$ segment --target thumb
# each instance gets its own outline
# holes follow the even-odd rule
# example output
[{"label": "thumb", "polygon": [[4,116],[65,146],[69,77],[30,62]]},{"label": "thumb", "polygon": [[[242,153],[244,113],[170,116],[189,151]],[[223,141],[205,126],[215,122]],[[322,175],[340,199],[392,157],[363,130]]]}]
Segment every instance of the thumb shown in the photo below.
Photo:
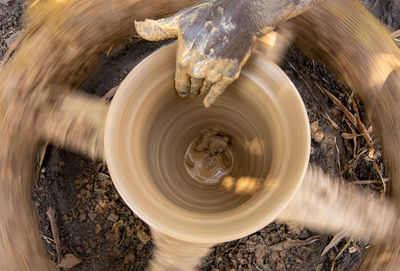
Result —
[{"label": "thumb", "polygon": [[179,16],[174,15],[170,17],[157,20],[146,19],[143,21],[135,21],[135,25],[137,32],[143,39],[151,41],[157,41],[177,37],[179,27],[178,22]]}]

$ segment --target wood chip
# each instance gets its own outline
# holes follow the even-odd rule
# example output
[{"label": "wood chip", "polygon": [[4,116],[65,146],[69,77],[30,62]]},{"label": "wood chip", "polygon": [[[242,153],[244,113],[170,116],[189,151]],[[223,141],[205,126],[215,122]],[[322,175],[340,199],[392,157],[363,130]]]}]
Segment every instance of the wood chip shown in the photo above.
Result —
[{"label": "wood chip", "polygon": [[355,247],[351,246],[353,247],[349,247],[349,249],[348,249],[350,254],[355,253],[357,251]]},{"label": "wood chip", "polygon": [[57,265],[58,268],[61,268],[70,269],[74,267],[82,262],[82,260],[76,256],[72,254],[66,254],[63,258],[60,264]]},{"label": "wood chip", "polygon": [[352,134],[343,132],[341,135],[344,139],[352,139],[356,138],[363,135],[358,134]]},{"label": "wood chip", "polygon": [[57,260],[58,264],[60,262],[61,254],[61,248],[59,236],[58,232],[58,228],[56,222],[55,215],[56,217],[55,209],[52,207],[50,207],[47,211],[46,213],[48,217],[50,224],[53,237],[56,248],[57,256]]},{"label": "wood chip", "polygon": [[304,240],[294,240],[288,239],[279,243],[267,247],[268,250],[276,251],[280,251],[289,249],[293,247],[299,247],[308,245],[317,241],[320,240],[320,236],[313,236],[309,238]]}]

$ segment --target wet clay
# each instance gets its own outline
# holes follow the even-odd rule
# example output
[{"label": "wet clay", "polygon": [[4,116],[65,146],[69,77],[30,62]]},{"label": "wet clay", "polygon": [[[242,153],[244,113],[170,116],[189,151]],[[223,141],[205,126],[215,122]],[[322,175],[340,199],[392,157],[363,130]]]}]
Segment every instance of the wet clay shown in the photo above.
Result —
[{"label": "wet clay", "polygon": [[277,24],[305,11],[323,0],[289,0],[285,1],[265,0],[222,0],[218,1],[203,1],[196,5],[181,11],[170,17],[158,20],[146,20],[142,22],[136,22],[136,28],[138,33],[142,38],[153,41],[171,38],[178,38],[177,60],[175,81],[178,94],[183,97],[189,95],[205,95],[204,104],[208,108],[239,75],[242,68],[248,59],[255,44],[256,39],[261,37],[273,30]]},{"label": "wet clay", "polygon": [[[115,185],[121,196],[132,210],[154,229],[174,238],[192,243],[212,244],[240,238],[259,229],[275,219],[280,210],[301,181],[309,157],[309,135],[307,115],[299,95],[283,72],[257,52],[253,53],[240,78],[209,108],[205,108],[201,97],[190,97],[183,99],[176,94],[174,77],[177,43],[162,48],[144,60],[125,78],[112,102],[107,121],[106,148],[109,170]],[[294,114],[289,117],[288,112]]]},{"label": "wet clay", "polygon": [[215,184],[220,182],[222,178],[232,173],[234,165],[234,156],[231,147],[232,138],[230,136],[226,135],[217,129],[209,129],[202,132],[198,139],[196,139],[189,145],[184,157],[185,168],[190,176],[197,182],[208,184]]}]

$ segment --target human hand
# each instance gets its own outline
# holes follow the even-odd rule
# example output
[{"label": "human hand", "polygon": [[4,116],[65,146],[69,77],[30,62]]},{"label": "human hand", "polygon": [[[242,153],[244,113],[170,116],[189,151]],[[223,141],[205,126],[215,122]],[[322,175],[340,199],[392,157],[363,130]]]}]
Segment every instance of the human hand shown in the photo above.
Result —
[{"label": "human hand", "polygon": [[170,17],[158,20],[147,20],[140,22],[135,22],[137,33],[146,40],[155,41],[172,38],[178,38],[175,84],[176,90],[181,97],[200,95],[205,96],[204,105],[208,107],[223,93],[227,86],[237,79],[242,67],[249,57],[258,33],[245,8],[242,3],[246,1],[219,0],[221,1],[204,1],[199,4],[183,10]]}]

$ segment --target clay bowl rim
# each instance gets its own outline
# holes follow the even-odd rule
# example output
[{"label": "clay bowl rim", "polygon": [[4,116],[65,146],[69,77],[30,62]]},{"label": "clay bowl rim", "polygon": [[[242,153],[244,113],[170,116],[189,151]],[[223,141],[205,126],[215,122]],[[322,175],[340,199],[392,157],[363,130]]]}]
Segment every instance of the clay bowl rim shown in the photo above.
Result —
[{"label": "clay bowl rim", "polygon": [[[296,112],[295,116],[301,124],[300,128],[303,141],[301,148],[302,154],[297,154],[300,163],[293,174],[296,178],[296,183],[292,184],[288,192],[283,195],[279,195],[280,200],[276,205],[272,211],[267,213],[264,219],[259,219],[246,229],[228,230],[209,234],[202,232],[197,235],[193,233],[192,229],[177,229],[170,226],[165,226],[163,222],[157,221],[157,217],[153,214],[147,214],[145,210],[138,205],[132,197],[127,194],[127,184],[131,181],[123,179],[117,169],[119,158],[114,150],[115,150],[117,140],[115,140],[116,133],[115,128],[115,123],[118,122],[118,116],[122,114],[119,105],[125,101],[127,96],[132,95],[134,87],[135,77],[142,76],[141,70],[144,66],[149,65],[157,58],[166,54],[176,54],[176,41],[159,49],[140,62],[127,76],[120,85],[119,89],[112,102],[107,116],[104,140],[107,165],[114,184],[121,197],[133,212],[151,227],[165,234],[178,239],[190,242],[211,244],[229,241],[241,238],[257,231],[264,227],[277,218],[280,213],[284,210],[294,196],[300,185],[305,175],[309,160],[311,137],[308,116],[303,102],[296,88],[287,76],[276,64],[265,58],[263,54],[259,52],[253,52],[252,56],[253,62],[262,61],[266,63],[273,72],[285,77],[285,83],[290,90],[290,94],[299,108],[299,112]],[[191,216],[190,219],[196,219]]]}]

